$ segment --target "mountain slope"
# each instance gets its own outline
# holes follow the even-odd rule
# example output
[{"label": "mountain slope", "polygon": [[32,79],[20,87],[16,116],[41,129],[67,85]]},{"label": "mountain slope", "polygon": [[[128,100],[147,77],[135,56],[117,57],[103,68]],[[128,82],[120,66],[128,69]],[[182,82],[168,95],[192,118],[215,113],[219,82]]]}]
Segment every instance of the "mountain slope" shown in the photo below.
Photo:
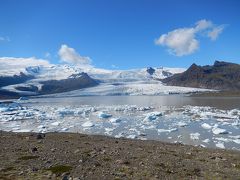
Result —
[{"label": "mountain slope", "polygon": [[212,66],[199,66],[195,64],[192,64],[189,68],[189,69],[182,73],[173,75],[173,76],[163,79],[162,82],[168,85],[175,86],[191,87],[200,88],[214,89],[219,90],[240,90],[240,65],[232,63],[220,61],[215,61],[214,65]]}]

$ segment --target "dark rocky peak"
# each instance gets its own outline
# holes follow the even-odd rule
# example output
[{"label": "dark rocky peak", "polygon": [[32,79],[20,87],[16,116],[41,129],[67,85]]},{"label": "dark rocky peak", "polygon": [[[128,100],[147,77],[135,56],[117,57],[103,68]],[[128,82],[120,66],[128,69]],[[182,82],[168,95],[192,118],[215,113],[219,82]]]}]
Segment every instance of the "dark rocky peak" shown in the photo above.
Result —
[{"label": "dark rocky peak", "polygon": [[222,61],[217,61],[217,59],[214,63],[214,67],[220,67],[232,65],[238,65],[236,64]]},{"label": "dark rocky peak", "polygon": [[187,69],[186,73],[190,73],[194,72],[192,73],[202,72],[203,70],[203,68],[202,67],[197,65],[194,63]]},{"label": "dark rocky peak", "polygon": [[73,74],[68,77],[69,78],[89,78],[88,74],[83,72],[80,73],[74,74]]},{"label": "dark rocky peak", "polygon": [[153,75],[155,71],[155,69],[151,67],[148,67],[146,71],[151,75]]}]

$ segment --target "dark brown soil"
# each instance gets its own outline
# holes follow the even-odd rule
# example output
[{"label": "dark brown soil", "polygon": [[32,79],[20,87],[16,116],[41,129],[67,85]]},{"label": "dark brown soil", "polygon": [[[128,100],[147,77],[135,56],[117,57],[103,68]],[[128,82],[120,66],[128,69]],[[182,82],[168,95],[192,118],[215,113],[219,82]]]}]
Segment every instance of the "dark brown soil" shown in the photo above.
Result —
[{"label": "dark brown soil", "polygon": [[101,136],[93,136],[74,133],[49,133],[45,134],[23,133],[14,133],[0,132],[0,179],[10,180],[17,179],[83,179],[174,179],[240,179],[240,152],[214,149],[208,149],[177,144],[172,144],[155,141],[148,141],[121,139],[117,139]]}]

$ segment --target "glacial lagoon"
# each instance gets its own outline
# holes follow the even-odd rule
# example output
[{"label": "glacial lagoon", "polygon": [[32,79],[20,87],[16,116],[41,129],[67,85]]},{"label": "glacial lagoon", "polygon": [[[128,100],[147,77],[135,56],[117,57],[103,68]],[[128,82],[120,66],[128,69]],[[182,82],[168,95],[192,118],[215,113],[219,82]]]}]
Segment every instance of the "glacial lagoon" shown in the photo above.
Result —
[{"label": "glacial lagoon", "polygon": [[12,103],[2,103],[0,107],[0,129],[5,131],[24,132],[75,132],[89,134],[97,134],[110,136],[118,138],[128,138],[146,140],[157,140],[175,143],[190,144],[190,145],[214,148],[222,148],[240,150],[240,97],[192,97],[184,95],[166,95],[162,96],[87,96],[65,97],[45,97],[31,98],[27,100],[19,100]]}]

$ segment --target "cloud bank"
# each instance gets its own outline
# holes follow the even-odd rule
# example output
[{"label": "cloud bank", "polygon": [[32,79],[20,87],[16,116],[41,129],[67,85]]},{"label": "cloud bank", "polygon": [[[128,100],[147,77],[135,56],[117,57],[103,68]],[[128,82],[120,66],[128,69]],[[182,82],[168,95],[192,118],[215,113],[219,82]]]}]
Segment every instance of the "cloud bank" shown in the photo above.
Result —
[{"label": "cloud bank", "polygon": [[203,19],[195,23],[195,26],[186,28],[179,28],[162,35],[157,39],[155,40],[155,44],[158,45],[164,46],[168,48],[168,52],[177,56],[181,56],[188,55],[193,53],[199,49],[199,37],[196,35],[202,35],[208,37],[213,41],[217,39],[224,29],[223,25],[218,26],[214,25],[211,21]]},{"label": "cloud bank", "polygon": [[68,63],[77,65],[81,66],[85,67],[84,66],[88,67],[91,66],[91,59],[88,57],[84,57],[77,53],[74,48],[69,47],[65,44],[63,44],[59,50],[58,53],[59,56],[61,61],[66,62]]},{"label": "cloud bank", "polygon": [[0,57],[0,75],[9,76],[17,74],[19,74],[19,72],[25,72],[25,68],[31,66],[50,66],[50,63],[46,60],[40,59],[34,58],[36,57],[25,58],[7,57]]}]

